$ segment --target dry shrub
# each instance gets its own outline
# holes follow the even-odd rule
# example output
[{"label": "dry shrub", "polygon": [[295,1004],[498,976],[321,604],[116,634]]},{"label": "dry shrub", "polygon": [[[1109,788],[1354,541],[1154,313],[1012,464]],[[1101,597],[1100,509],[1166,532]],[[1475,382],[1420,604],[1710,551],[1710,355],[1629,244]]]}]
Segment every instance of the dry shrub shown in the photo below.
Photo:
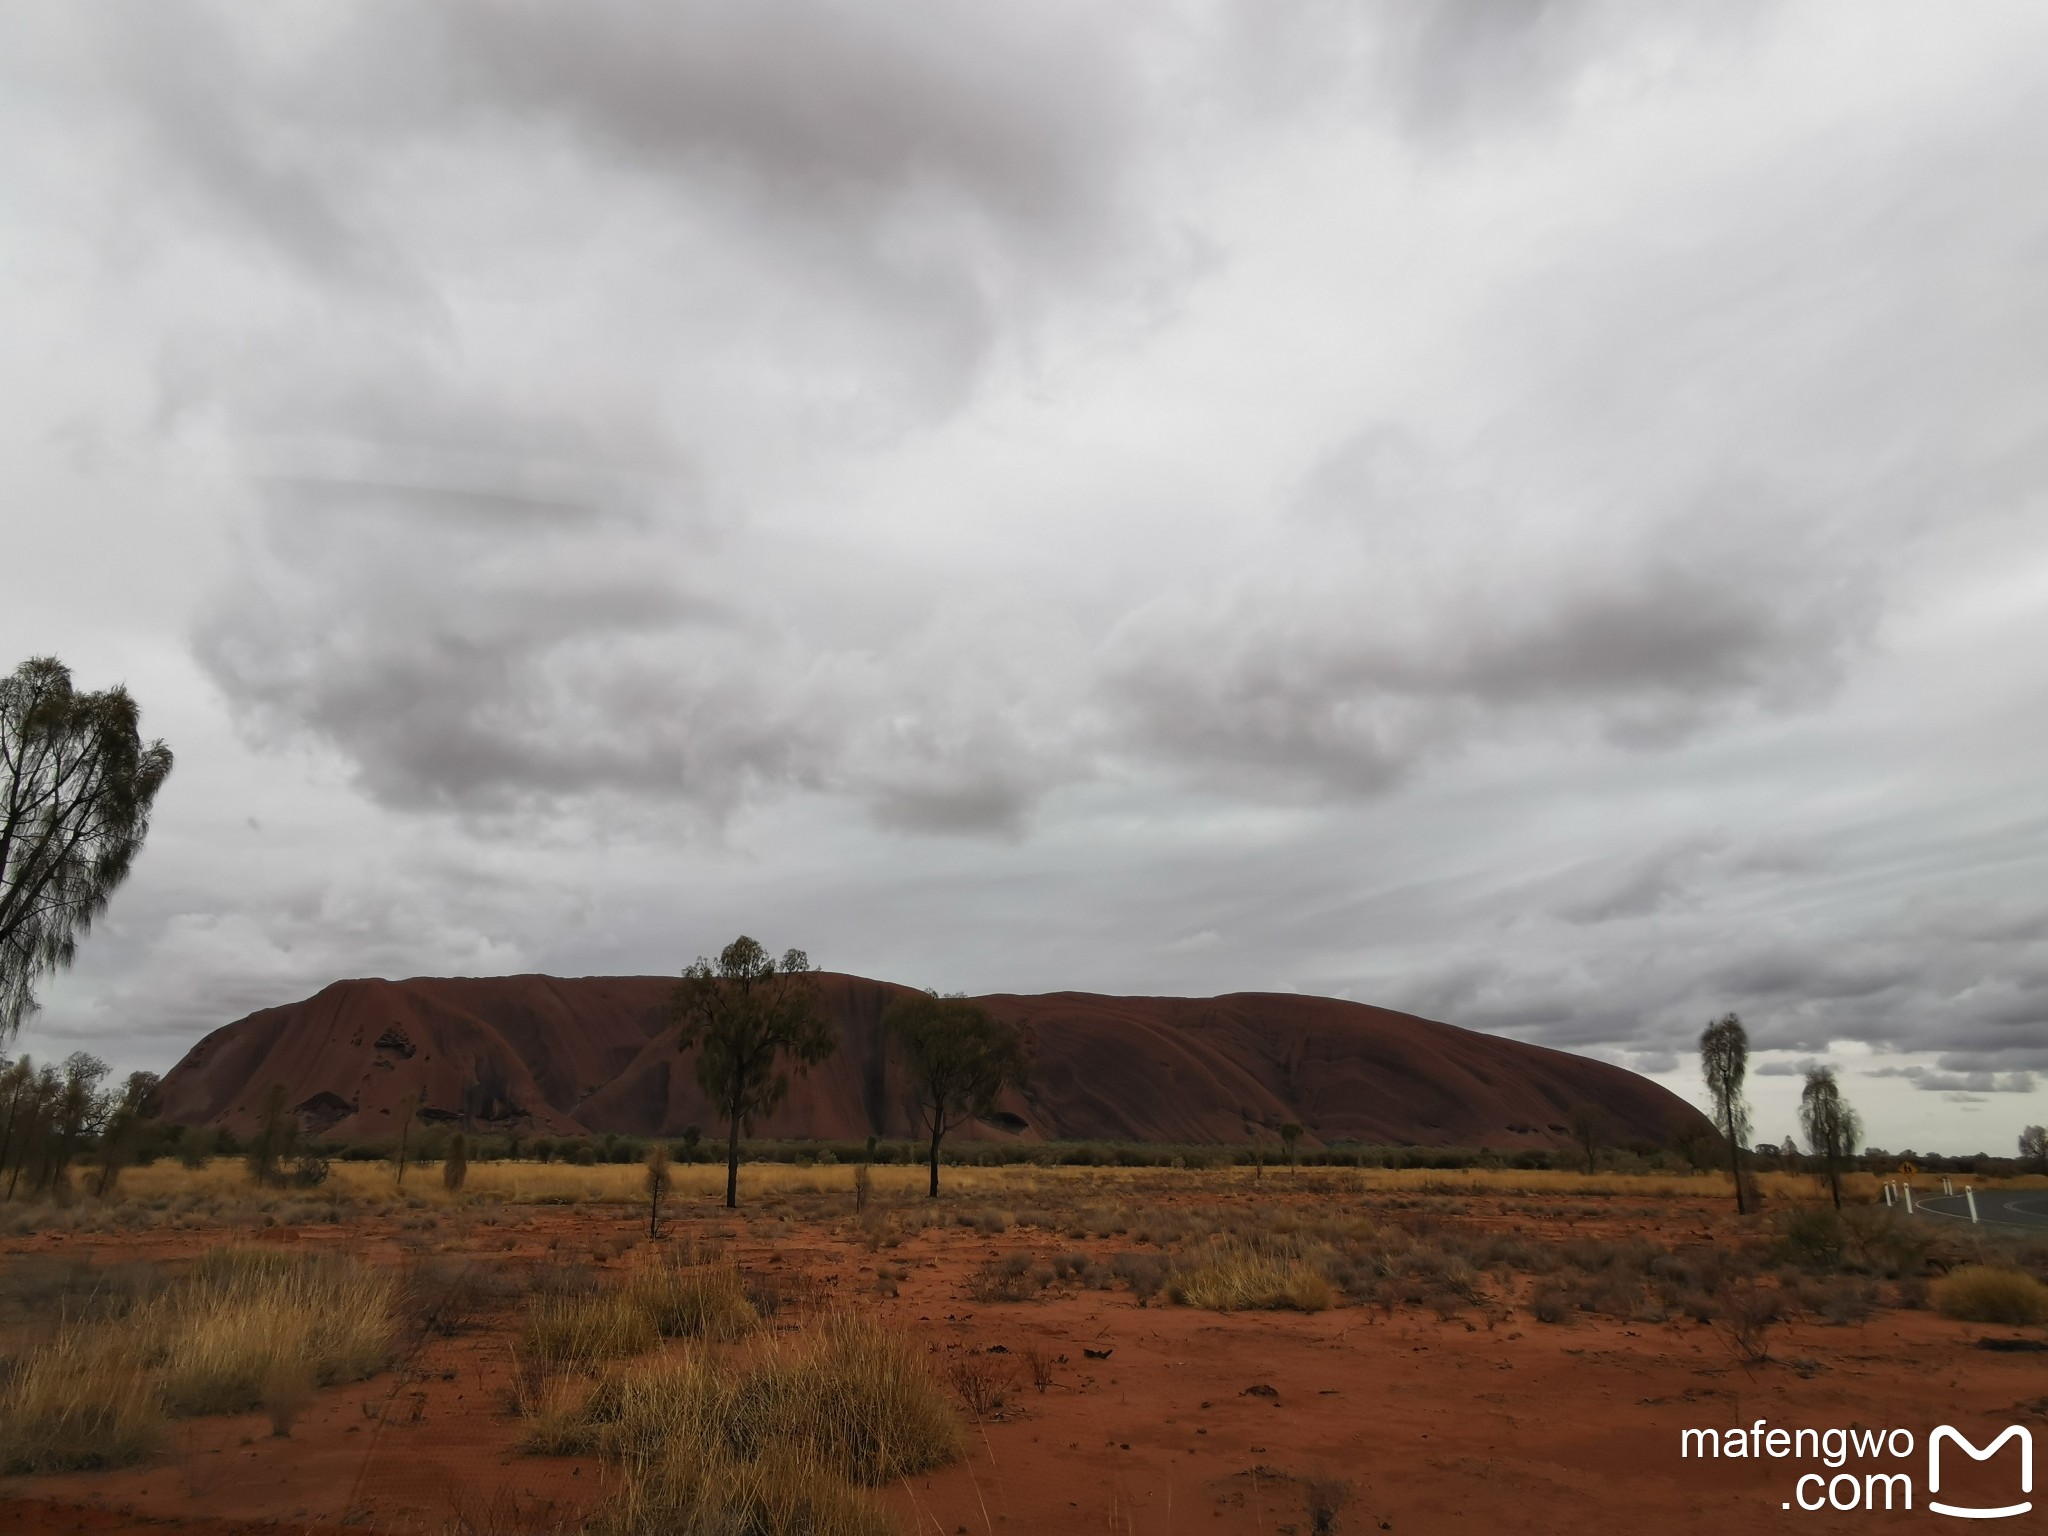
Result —
[{"label": "dry shrub", "polygon": [[53,1341],[27,1355],[0,1393],[0,1474],[120,1467],[144,1459],[161,1445],[169,1428],[147,1375],[144,1359],[131,1329],[74,1325],[61,1331]]},{"label": "dry shrub", "polygon": [[1846,1206],[1840,1214],[1848,1253],[1858,1264],[1895,1279],[1919,1273],[1938,1244],[1938,1236],[1920,1224],[1907,1222],[1883,1205],[1859,1206]]},{"label": "dry shrub", "polygon": [[1529,1307],[1532,1316],[1541,1323],[1553,1325],[1565,1323],[1571,1318],[1574,1308],[1571,1292],[1566,1287],[1553,1281],[1538,1282],[1531,1295]]},{"label": "dry shrub", "polygon": [[954,1361],[947,1371],[948,1380],[973,1417],[978,1420],[993,1416],[1000,1411],[1017,1382],[1014,1367],[991,1356],[972,1354]]},{"label": "dry shrub", "polygon": [[1128,1284],[1141,1305],[1145,1305],[1166,1286],[1170,1276],[1169,1266],[1162,1256],[1125,1251],[1114,1254],[1109,1273]]},{"label": "dry shrub", "polygon": [[1325,1472],[1318,1472],[1300,1479],[1311,1536],[1333,1536],[1338,1528],[1338,1517],[1350,1499],[1352,1489],[1349,1481]]},{"label": "dry shrub", "polygon": [[1050,1266],[1035,1265],[1030,1255],[1018,1253],[989,1261],[981,1266],[969,1280],[969,1290],[974,1299],[985,1303],[1025,1301],[1039,1297],[1055,1276]]},{"label": "dry shrub", "polygon": [[403,1313],[420,1329],[449,1338],[470,1329],[482,1315],[530,1289],[526,1276],[504,1265],[459,1258],[428,1258],[412,1267],[401,1303]]},{"label": "dry shrub", "polygon": [[1054,1383],[1057,1360],[1048,1350],[1036,1347],[1026,1348],[1023,1354],[1035,1391],[1042,1394]]},{"label": "dry shrub", "polygon": [[1169,1290],[1170,1299],[1180,1304],[1210,1310],[1292,1310],[1312,1313],[1326,1309],[1334,1302],[1334,1289],[1321,1270],[1302,1258],[1273,1256],[1239,1243],[1221,1243],[1179,1275]]},{"label": "dry shrub", "polygon": [[1936,1309],[1944,1316],[1960,1320],[2016,1326],[2048,1322],[2048,1288],[2022,1270],[1972,1264],[1952,1272],[1933,1287]]},{"label": "dry shrub", "polygon": [[1781,1319],[1783,1298],[1777,1290],[1749,1281],[1738,1281],[1723,1287],[1717,1301],[1718,1314],[1715,1325],[1739,1358],[1759,1363],[1769,1359],[1769,1330]]},{"label": "dry shrub", "polygon": [[1360,1275],[1356,1266],[1341,1258],[1320,1267],[1344,1280],[1348,1289],[1376,1300],[1389,1309],[1396,1303],[1428,1306],[1447,1319],[1483,1299],[1484,1291],[1478,1274],[1464,1256],[1431,1242],[1416,1241],[1399,1248],[1397,1235],[1390,1233],[1387,1241],[1365,1255],[1366,1274]]},{"label": "dry shrub", "polygon": [[1852,1234],[1840,1215],[1828,1206],[1790,1209],[1779,1213],[1773,1221],[1776,1233],[1774,1246],[1779,1257],[1808,1269],[1817,1270],[1833,1269],[1841,1264]]},{"label": "dry shrub", "polygon": [[643,1354],[658,1345],[660,1334],[653,1316],[631,1296],[617,1290],[585,1295],[542,1295],[532,1298],[522,1339],[522,1358],[532,1367],[545,1373]]},{"label": "dry shrub", "polygon": [[760,1315],[746,1293],[739,1271],[729,1263],[693,1263],[694,1255],[686,1251],[673,1256],[657,1256],[636,1268],[621,1288],[625,1301],[643,1311],[662,1337],[706,1339],[729,1343],[760,1326]]},{"label": "dry shrub", "polygon": [[622,1467],[616,1490],[596,1512],[587,1529],[595,1536],[895,1536],[897,1526],[887,1507],[875,1495],[845,1482],[813,1456],[796,1447],[778,1443],[756,1458],[741,1458],[713,1442],[674,1442],[654,1461]]},{"label": "dry shrub", "polygon": [[1828,1324],[1841,1326],[1865,1323],[1878,1304],[1879,1294],[1875,1282],[1856,1276],[1840,1276],[1823,1279],[1809,1278],[1801,1281],[1797,1289],[1798,1305]]},{"label": "dry shrub", "polygon": [[371,1377],[388,1362],[394,1328],[392,1307],[397,1287],[392,1276],[342,1257],[246,1248],[222,1248],[202,1256],[185,1280],[136,1313],[135,1322],[157,1366],[164,1405],[173,1414],[237,1413],[263,1404],[267,1385],[288,1370],[301,1368],[314,1384],[329,1385]]}]

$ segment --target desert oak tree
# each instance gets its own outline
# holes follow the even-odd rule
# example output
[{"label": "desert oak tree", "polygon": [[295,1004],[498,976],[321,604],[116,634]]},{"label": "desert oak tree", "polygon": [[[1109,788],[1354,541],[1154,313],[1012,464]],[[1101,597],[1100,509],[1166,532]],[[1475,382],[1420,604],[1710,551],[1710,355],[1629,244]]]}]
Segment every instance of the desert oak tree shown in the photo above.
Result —
[{"label": "desert oak tree", "polygon": [[35,985],[46,974],[70,964],[77,943],[127,875],[147,832],[151,804],[172,766],[172,752],[160,741],[144,744],[139,734],[139,708],[122,686],[95,693],[75,692],[68,668],[52,657],[31,658],[0,680],[0,1041],[10,1037],[36,1005]]},{"label": "desert oak tree", "polygon": [[1841,1164],[1852,1155],[1862,1133],[1858,1115],[1842,1096],[1832,1067],[1815,1067],[1807,1071],[1800,1108],[1801,1123],[1814,1154],[1824,1161],[1834,1206],[1838,1211],[1842,1204],[1840,1180]]},{"label": "desert oak tree", "polygon": [[1700,1041],[1702,1072],[1715,1109],[1716,1123],[1727,1142],[1739,1214],[1748,1212],[1742,1176],[1741,1159],[1742,1140],[1750,1131],[1749,1111],[1742,1091],[1747,1068],[1748,1045],[1746,1032],[1738,1016],[1731,1012],[1706,1026]]},{"label": "desert oak tree", "polygon": [[920,992],[894,1001],[884,1013],[884,1029],[897,1045],[906,1064],[920,1120],[929,1137],[929,1197],[938,1197],[939,1161],[943,1136],[971,1117],[990,1115],[1003,1088],[1023,1085],[1028,1069],[1021,1036],[1013,1026],[994,1019],[983,1007],[963,999]]},{"label": "desert oak tree", "polygon": [[685,970],[673,997],[672,1016],[679,1025],[678,1049],[697,1049],[696,1078],[708,1097],[725,1112],[729,1123],[726,1207],[736,1207],[741,1132],[780,1104],[789,1087],[788,1063],[803,1071],[828,1057],[837,1047],[836,1030],[819,1010],[814,972],[803,951],[791,949],[778,961],[756,940],[743,935],[724,947],[715,962],[701,957]]}]

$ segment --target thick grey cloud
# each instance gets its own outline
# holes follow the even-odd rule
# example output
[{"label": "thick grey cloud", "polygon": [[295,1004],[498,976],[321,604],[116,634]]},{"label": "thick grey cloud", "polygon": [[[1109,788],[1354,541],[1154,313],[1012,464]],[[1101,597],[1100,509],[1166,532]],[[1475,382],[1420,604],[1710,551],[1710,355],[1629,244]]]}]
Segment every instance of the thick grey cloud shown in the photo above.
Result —
[{"label": "thick grey cloud", "polygon": [[2048,1072],[2047,731],[2048,288],[2040,281],[2043,24],[2033,10],[1544,4],[907,7],[365,4],[313,14],[190,4],[33,11],[0,61],[0,302],[12,345],[0,369],[0,497],[26,509],[18,556],[46,574],[0,614],[0,644],[66,655],[89,683],[125,675],[181,758],[144,866],[41,1027],[162,1055],[204,1022],[359,971],[669,969],[744,927],[833,964],[945,987],[1326,990],[1608,1056],[1686,1087],[1698,1029],[1735,1008],[1755,1039],[1760,1121],[1791,1113],[1804,1063],[1834,1061],[1884,1144],[2009,1141],[1993,1121]]},{"label": "thick grey cloud", "polygon": [[1874,1069],[1868,1075],[1875,1077],[1904,1077],[1920,1089],[1949,1093],[1979,1095],[1993,1093],[2031,1094],[2036,1087],[2032,1073],[2020,1072],[1997,1074],[1989,1072],[1958,1073],[1929,1070],[1923,1067]]}]

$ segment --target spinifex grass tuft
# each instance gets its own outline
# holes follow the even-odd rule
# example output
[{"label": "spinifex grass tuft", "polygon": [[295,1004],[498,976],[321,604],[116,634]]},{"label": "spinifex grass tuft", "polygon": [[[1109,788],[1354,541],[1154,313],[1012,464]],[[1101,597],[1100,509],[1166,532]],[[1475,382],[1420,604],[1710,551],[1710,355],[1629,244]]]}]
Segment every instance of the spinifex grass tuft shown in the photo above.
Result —
[{"label": "spinifex grass tuft", "polygon": [[135,1322],[157,1367],[163,1403],[174,1414],[236,1413],[255,1409],[283,1391],[286,1380],[303,1376],[318,1386],[354,1381],[373,1375],[388,1362],[394,1329],[392,1307],[397,1285],[390,1274],[335,1256],[227,1248],[204,1255],[184,1281],[136,1313]]},{"label": "spinifex grass tuft", "polygon": [[758,1328],[761,1317],[745,1292],[738,1269],[728,1262],[688,1263],[691,1254],[658,1254],[642,1262],[627,1278],[620,1292],[627,1302],[643,1311],[661,1336],[730,1342]]},{"label": "spinifex grass tuft", "polygon": [[73,1325],[65,1327],[52,1342],[28,1354],[0,1394],[0,1474],[107,1468],[131,1464],[152,1454],[164,1440],[169,1429],[132,1330],[120,1325]]},{"label": "spinifex grass tuft", "polygon": [[547,1373],[646,1353],[659,1343],[659,1330],[647,1309],[620,1291],[610,1290],[588,1295],[538,1295],[531,1300],[522,1342],[524,1359],[535,1369]]},{"label": "spinifex grass tuft", "polygon": [[650,1536],[656,1532],[810,1532],[856,1536],[893,1529],[885,1509],[866,1490],[946,1464],[960,1456],[963,1440],[960,1423],[917,1345],[865,1318],[842,1313],[761,1350],[748,1361],[727,1361],[694,1349],[642,1364],[613,1368],[581,1389],[562,1380],[536,1388],[529,1411],[528,1448],[582,1451],[595,1448],[620,1469],[617,1492],[598,1514],[592,1530],[612,1536]]},{"label": "spinifex grass tuft", "polygon": [[1218,1311],[1255,1310],[1293,1310],[1313,1313],[1333,1305],[1335,1292],[1327,1277],[1310,1261],[1302,1257],[1271,1254],[1235,1241],[1217,1244],[1180,1274],[1168,1291],[1171,1299],[1183,1305]]},{"label": "spinifex grass tuft", "polygon": [[1961,1267],[1937,1283],[1934,1289],[1935,1305],[1942,1315],[1960,1320],[2020,1326],[2048,1321],[2048,1288],[2020,1269],[1978,1265]]}]

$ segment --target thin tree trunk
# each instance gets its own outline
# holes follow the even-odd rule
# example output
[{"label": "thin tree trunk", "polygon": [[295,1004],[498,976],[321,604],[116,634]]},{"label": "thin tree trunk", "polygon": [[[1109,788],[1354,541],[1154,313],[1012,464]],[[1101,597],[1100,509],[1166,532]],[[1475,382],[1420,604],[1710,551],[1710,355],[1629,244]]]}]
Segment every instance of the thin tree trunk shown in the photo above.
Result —
[{"label": "thin tree trunk", "polygon": [[1831,1146],[1827,1155],[1827,1167],[1834,1207],[1838,1212],[1842,1205],[1837,1159]]},{"label": "thin tree trunk", "polygon": [[36,1127],[36,1116],[31,1116],[28,1122],[21,1147],[11,1171],[6,1197],[9,1202],[14,1198],[17,1184],[22,1171],[28,1160]]},{"label": "thin tree trunk", "polygon": [[944,1124],[942,1119],[934,1119],[929,1154],[929,1198],[937,1199],[939,1192],[939,1163]]},{"label": "thin tree trunk", "polygon": [[728,1153],[728,1173],[725,1202],[727,1209],[737,1209],[737,1174],[740,1157],[740,1114],[735,1107],[730,1122]]},{"label": "thin tree trunk", "polygon": [[8,1159],[12,1146],[15,1123],[19,1116],[18,1106],[19,1095],[9,1097],[8,1114],[4,1132],[0,1134],[0,1170],[5,1170],[8,1166]]},{"label": "thin tree trunk", "polygon": [[1731,1106],[1728,1116],[1727,1132],[1731,1151],[1731,1170],[1735,1185],[1735,1194],[1739,1214],[1746,1214],[1747,1210],[1740,1166],[1740,1143],[1735,1131],[1733,1120],[1733,1110]]},{"label": "thin tree trunk", "polygon": [[[36,1145],[38,1139],[44,1132],[44,1117],[41,1103],[33,1100],[22,1118],[22,1136],[12,1169],[6,1199],[11,1202],[15,1196],[18,1183],[23,1173],[29,1170],[30,1156],[36,1156],[40,1165],[41,1158]],[[34,1178],[32,1173],[31,1184],[33,1190]]]}]

